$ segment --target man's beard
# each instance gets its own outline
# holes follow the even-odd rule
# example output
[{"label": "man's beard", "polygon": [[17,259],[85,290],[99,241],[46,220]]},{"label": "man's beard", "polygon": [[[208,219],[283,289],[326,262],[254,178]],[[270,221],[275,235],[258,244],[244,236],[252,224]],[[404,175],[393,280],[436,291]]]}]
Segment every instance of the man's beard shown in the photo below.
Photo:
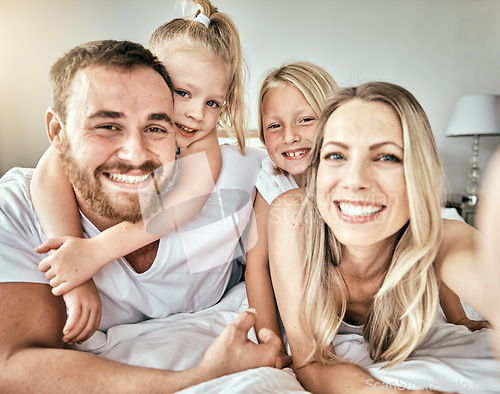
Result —
[{"label": "man's beard", "polygon": [[[109,193],[104,191],[101,178],[104,173],[118,173],[125,174],[131,171],[140,171],[145,174],[154,172],[155,182],[161,182],[161,189],[164,193],[172,188],[175,184],[177,176],[177,163],[168,163],[164,165],[154,161],[147,161],[139,166],[132,166],[119,162],[104,164],[95,169],[93,174],[78,165],[71,151],[71,147],[66,138],[62,138],[61,145],[61,155],[67,176],[73,188],[91,210],[101,217],[114,221],[126,221],[135,223],[141,220],[143,216],[139,199],[139,185],[137,192],[123,192]],[[143,210],[151,210],[155,211],[159,208],[144,206],[145,195],[155,195],[155,187],[153,182],[148,182],[149,187],[140,189]],[[157,199],[151,197],[150,201],[154,206]]]}]

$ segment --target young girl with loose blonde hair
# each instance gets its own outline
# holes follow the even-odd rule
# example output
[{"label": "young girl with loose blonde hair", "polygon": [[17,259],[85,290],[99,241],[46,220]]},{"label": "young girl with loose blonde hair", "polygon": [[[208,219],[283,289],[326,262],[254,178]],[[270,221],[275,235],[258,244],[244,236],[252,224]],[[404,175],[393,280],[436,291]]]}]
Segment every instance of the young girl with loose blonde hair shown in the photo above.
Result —
[{"label": "young girl with loose blonde hair", "polygon": [[[287,63],[268,72],[262,84],[259,96],[259,137],[267,149],[269,157],[264,158],[256,184],[257,194],[254,209],[258,232],[257,243],[248,251],[245,277],[248,297],[250,306],[258,311],[257,321],[255,326],[257,331],[264,327],[269,328],[281,336],[269,270],[267,240],[267,225],[269,204],[279,195],[288,190],[302,186],[303,174],[309,163],[309,154],[321,111],[327,99],[337,87],[336,82],[326,71],[317,65],[303,61]],[[278,367],[286,366],[290,361],[283,342],[281,355],[278,359]]]}]

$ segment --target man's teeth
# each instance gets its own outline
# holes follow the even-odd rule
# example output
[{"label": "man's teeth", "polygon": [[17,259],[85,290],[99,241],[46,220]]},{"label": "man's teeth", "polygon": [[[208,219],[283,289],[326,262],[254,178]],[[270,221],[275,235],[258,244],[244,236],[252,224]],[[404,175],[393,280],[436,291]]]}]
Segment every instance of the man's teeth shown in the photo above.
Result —
[{"label": "man's teeth", "polygon": [[375,214],[382,210],[382,206],[364,205],[344,203],[339,203],[338,205],[340,209],[345,215],[352,216],[367,216]]},{"label": "man's teeth", "polygon": [[302,150],[293,152],[284,152],[284,154],[288,157],[295,157],[306,154],[308,151],[308,149],[304,149],[306,150]]},{"label": "man's teeth", "polygon": [[179,124],[177,124],[178,127],[185,132],[190,133],[194,132],[195,130],[196,129],[191,129]]},{"label": "man's teeth", "polygon": [[149,178],[150,174],[143,175],[137,176],[139,175],[131,175],[112,173],[106,173],[107,177],[112,180],[118,182],[120,182],[132,184],[137,184],[146,180]]}]

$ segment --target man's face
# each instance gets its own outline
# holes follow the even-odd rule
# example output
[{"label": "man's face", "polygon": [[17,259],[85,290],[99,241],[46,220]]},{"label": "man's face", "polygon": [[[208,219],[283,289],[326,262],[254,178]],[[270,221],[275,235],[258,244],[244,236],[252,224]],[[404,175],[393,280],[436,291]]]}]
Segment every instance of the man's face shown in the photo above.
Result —
[{"label": "man's face", "polygon": [[74,188],[78,202],[83,213],[99,227],[105,227],[124,220],[135,222],[142,218],[137,190],[155,189],[151,173],[160,166],[162,171],[155,171],[156,181],[160,183],[171,175],[175,159],[175,138],[171,116],[173,109],[172,95],[167,85],[160,75],[153,70],[145,67],[139,67],[129,70],[99,66],[86,68],[77,72],[72,83],[68,103],[67,117],[61,136],[61,151],[68,176]]}]

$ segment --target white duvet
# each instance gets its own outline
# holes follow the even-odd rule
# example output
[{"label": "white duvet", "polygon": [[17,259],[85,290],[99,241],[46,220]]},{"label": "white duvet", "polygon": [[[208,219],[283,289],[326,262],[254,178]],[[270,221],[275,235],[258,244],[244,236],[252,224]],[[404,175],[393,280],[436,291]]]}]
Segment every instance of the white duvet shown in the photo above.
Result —
[{"label": "white duvet", "polygon": [[[370,359],[363,338],[357,334],[338,335],[334,342],[337,354],[367,368],[374,377],[383,381],[383,385],[367,380],[367,391],[399,387],[410,389],[420,389],[429,387],[440,390],[464,393],[500,393],[500,368],[491,349],[489,339],[490,329],[471,333],[465,327],[446,324],[440,316],[432,329],[422,349],[415,352],[411,359],[396,367],[382,368],[385,364],[373,364]],[[98,332],[88,341],[77,348],[115,360],[134,365],[175,370],[183,370],[199,364],[207,347],[238,314],[248,307],[244,282],[234,288],[216,305],[208,309],[194,313],[183,313],[172,315],[166,318],[113,327],[106,333]],[[223,377],[183,390],[183,394],[204,393],[284,393],[305,392],[290,369],[258,368]],[[248,336],[255,341],[253,329]]]}]

